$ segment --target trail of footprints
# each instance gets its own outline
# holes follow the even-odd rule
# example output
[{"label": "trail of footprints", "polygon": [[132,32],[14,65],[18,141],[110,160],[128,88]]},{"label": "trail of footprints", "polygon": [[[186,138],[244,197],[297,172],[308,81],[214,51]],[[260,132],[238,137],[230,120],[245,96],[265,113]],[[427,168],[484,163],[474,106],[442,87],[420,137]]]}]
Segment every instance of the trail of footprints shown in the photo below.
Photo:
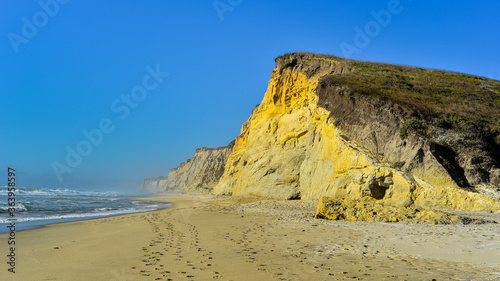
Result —
[{"label": "trail of footprints", "polygon": [[[472,268],[466,268],[442,261],[438,265],[434,259],[426,262],[419,260],[420,269],[414,265],[415,259],[411,258],[393,260],[390,256],[381,257],[379,251],[373,252],[366,245],[361,253],[352,255],[351,245],[336,244],[334,240],[302,242],[291,238],[295,235],[288,235],[281,233],[283,239],[275,240],[275,236],[280,234],[273,231],[274,224],[254,224],[250,223],[245,226],[234,226],[226,228],[222,233],[217,233],[218,237],[227,247],[231,249],[249,265],[248,269],[259,271],[276,280],[328,280],[332,278],[340,280],[369,280],[373,278],[384,278],[386,273],[395,267],[406,268],[409,276],[413,274],[433,276],[444,274],[440,272],[441,266],[445,265],[457,268],[457,279],[473,276]],[[200,246],[198,228],[182,219],[178,219],[173,216],[162,217],[159,213],[149,213],[141,217],[150,224],[156,236],[148,244],[142,248],[143,254],[142,265],[138,268],[132,267],[148,280],[203,280],[218,279],[223,277],[221,272],[213,266],[217,254]],[[348,264],[355,265],[358,269],[352,272],[347,272],[343,266]],[[294,262],[289,265],[287,261],[299,261],[300,265]],[[381,259],[386,259],[391,262],[381,263]],[[394,278],[405,278],[405,276],[390,276]],[[356,243],[365,243],[369,241],[365,240]],[[360,264],[359,255],[363,261]],[[174,272],[171,268],[178,268]]]},{"label": "trail of footprints", "polygon": [[[396,268],[406,268],[407,272],[406,276],[388,276],[393,279],[407,279],[413,275],[442,276],[447,273],[439,266],[456,267],[457,271],[454,278],[466,278],[474,277],[473,268],[463,267],[457,264],[433,260],[418,260],[419,267],[414,265],[415,259],[410,257],[403,258],[399,256],[397,260],[389,256],[380,256],[378,252],[371,250],[366,244],[356,247],[364,250],[353,255],[351,245],[336,245],[334,239],[320,240],[316,241],[312,238],[308,238],[308,242],[293,239],[293,235],[284,236],[279,240],[267,238],[280,234],[272,233],[273,224],[264,225],[256,224],[237,228],[233,227],[233,232],[227,232],[223,234],[224,239],[232,243],[238,254],[245,257],[245,261],[253,265],[257,270],[266,272],[272,279],[279,280],[329,280],[333,278],[337,280],[371,280],[388,278],[387,273]],[[289,264],[286,260],[299,261],[300,265],[294,262]],[[351,265],[351,270],[346,270],[344,265]],[[360,243],[367,242],[361,240],[356,242]],[[255,244],[251,241],[259,241]],[[286,258],[284,263],[282,257]],[[344,246],[339,250],[339,246]],[[357,270],[352,270],[353,266]]]},{"label": "trail of footprints", "polygon": [[[242,228],[244,229],[233,228],[239,235],[235,235],[228,232],[224,233],[224,239],[233,243],[237,248],[236,253],[246,257],[246,262],[252,263],[256,263],[256,255],[260,253],[262,255],[266,255],[263,248],[257,249],[253,247],[251,239],[248,238],[249,233],[251,232],[251,228],[247,227]],[[259,241],[263,244],[267,244],[267,241],[263,235],[259,235]],[[257,235],[257,232],[253,232],[254,235]],[[262,226],[257,226],[257,228],[262,228]],[[232,238],[233,237],[238,237],[238,239]],[[261,265],[262,267],[266,265]]]},{"label": "trail of footprints", "polygon": [[[271,240],[267,238],[275,235],[268,230],[273,227],[268,224],[264,225],[254,224],[251,226],[237,227],[233,227],[233,233],[227,232],[223,235],[224,239],[232,243],[238,254],[244,257],[246,262],[252,264],[256,270],[266,272],[270,278],[278,280],[307,280],[307,275],[306,270],[301,267],[290,268],[287,263],[277,263],[278,259],[272,257],[283,256],[284,245],[287,243],[283,241],[283,245],[277,245],[269,241],[275,241],[275,239]],[[254,245],[251,241],[258,241],[258,245]],[[289,246],[285,251],[292,250]]]},{"label": "trail of footprints", "polygon": [[[173,216],[168,216],[168,221],[158,214],[150,213],[141,217],[150,224],[156,236],[148,245],[142,248],[143,254],[143,265],[140,269],[133,266],[132,270],[139,270],[140,275],[150,278],[155,278],[149,280],[205,280],[222,278],[221,273],[212,267],[215,257],[213,252],[203,248],[199,244],[199,232],[195,226]],[[268,263],[261,260],[273,260],[268,256],[273,254],[276,244],[269,244],[266,238],[272,234],[265,232],[262,225],[254,224],[253,227],[231,228],[229,232],[221,233],[222,237],[238,256],[243,257],[245,261],[254,266],[256,270],[269,272]],[[267,247],[256,248],[251,241],[255,239],[259,240],[259,245]],[[271,275],[275,277],[281,277],[287,269],[282,267],[283,271]],[[168,266],[175,264],[174,268],[183,268],[182,270],[174,272]],[[189,261],[185,256],[188,251],[190,257]],[[284,278],[277,278],[281,280],[289,280]]]},{"label": "trail of footprints", "polygon": [[[153,213],[142,217],[150,223],[156,236],[149,244],[141,249],[144,253],[142,261],[144,265],[140,270],[140,274],[156,280],[202,280],[217,279],[222,277],[221,273],[211,267],[215,256],[213,252],[199,246],[199,234],[197,228],[193,225],[169,215],[168,222],[157,214]],[[265,273],[271,278],[278,280],[307,280],[311,272],[322,273],[326,278],[331,276],[331,268],[318,263],[315,259],[311,259],[311,252],[316,251],[309,245],[291,244],[284,239],[276,244],[272,238],[275,234],[270,231],[272,225],[250,224],[246,226],[238,227],[234,226],[220,234],[231,249],[254,269]],[[276,256],[285,256],[291,260],[300,259],[301,266],[290,267],[286,261],[277,265]],[[175,272],[168,268],[173,264],[175,268],[184,268]],[[185,256],[188,251],[192,260],[188,260]],[[258,241],[257,246],[251,241]]]},{"label": "trail of footprints", "polygon": [[[216,279],[220,277],[219,272],[211,271],[212,252],[206,250],[199,246],[199,233],[195,226],[174,218],[168,216],[168,221],[164,220],[159,214],[153,213],[148,215],[144,215],[143,219],[150,223],[156,236],[148,245],[142,248],[143,254],[144,252],[142,261],[144,266],[140,269],[140,275],[155,278],[150,280],[202,280],[209,277]],[[188,260],[183,253],[188,252],[195,253],[193,260]],[[184,268],[174,272],[168,266],[175,264],[175,268]]]}]

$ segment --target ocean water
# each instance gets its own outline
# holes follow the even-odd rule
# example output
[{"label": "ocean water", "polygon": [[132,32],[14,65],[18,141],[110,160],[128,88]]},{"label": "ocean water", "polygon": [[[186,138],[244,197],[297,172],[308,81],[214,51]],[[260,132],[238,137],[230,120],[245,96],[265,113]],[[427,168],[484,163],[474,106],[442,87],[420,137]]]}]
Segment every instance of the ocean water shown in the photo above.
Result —
[{"label": "ocean water", "polygon": [[[139,212],[150,211],[162,208],[168,207],[169,204],[150,201],[130,200],[130,198],[137,198],[145,195],[135,194],[121,194],[117,192],[107,192],[80,190],[51,188],[16,187],[15,197],[16,199],[15,213],[16,225],[16,231],[35,228],[44,225],[68,221],[72,221]],[[0,188],[0,233],[9,232],[7,219],[11,218],[8,212],[8,193],[6,185]]]}]

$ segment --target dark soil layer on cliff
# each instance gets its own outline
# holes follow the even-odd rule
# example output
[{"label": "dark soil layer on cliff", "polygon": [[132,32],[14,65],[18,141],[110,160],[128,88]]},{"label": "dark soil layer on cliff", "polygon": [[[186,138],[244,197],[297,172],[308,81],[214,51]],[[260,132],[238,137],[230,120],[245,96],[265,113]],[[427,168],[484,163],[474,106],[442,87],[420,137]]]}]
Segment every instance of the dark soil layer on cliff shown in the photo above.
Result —
[{"label": "dark soil layer on cliff", "polygon": [[[500,131],[500,81],[477,76],[447,71],[429,69],[399,65],[351,60],[328,55],[323,55],[308,53],[282,55],[284,58],[300,55],[304,57],[327,59],[344,62],[350,71],[341,75],[331,75],[324,78],[323,83],[340,86],[348,87],[352,92],[385,101],[406,105],[424,114],[423,116],[431,121],[435,117],[438,125],[443,119],[451,123],[442,125],[469,124],[479,125],[489,129],[496,134]],[[315,71],[311,68],[310,73]]]}]

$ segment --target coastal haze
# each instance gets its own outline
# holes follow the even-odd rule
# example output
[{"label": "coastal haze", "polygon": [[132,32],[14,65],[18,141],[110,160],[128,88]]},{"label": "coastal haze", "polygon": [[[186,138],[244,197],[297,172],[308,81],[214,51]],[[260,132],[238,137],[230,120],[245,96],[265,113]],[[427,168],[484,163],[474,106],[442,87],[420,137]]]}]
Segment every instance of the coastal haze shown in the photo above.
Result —
[{"label": "coastal haze", "polygon": [[499,31],[498,2],[486,1],[470,4],[398,0],[376,1],[266,1],[224,0],[185,2],[156,1],[115,3],[98,1],[43,0],[8,3],[0,10],[4,40],[0,42],[2,101],[0,105],[0,172],[5,176],[0,185],[0,280],[451,280],[497,280],[500,276],[500,130]]}]

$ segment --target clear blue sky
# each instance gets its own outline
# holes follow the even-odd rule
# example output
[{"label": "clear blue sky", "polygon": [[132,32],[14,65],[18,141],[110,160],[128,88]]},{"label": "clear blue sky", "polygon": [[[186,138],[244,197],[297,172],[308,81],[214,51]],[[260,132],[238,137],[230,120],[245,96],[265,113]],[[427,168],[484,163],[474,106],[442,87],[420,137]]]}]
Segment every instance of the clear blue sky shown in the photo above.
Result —
[{"label": "clear blue sky", "polygon": [[[245,0],[167,1],[163,0],[133,1],[72,0],[10,1],[2,0],[0,12],[0,91],[0,171],[11,165],[24,172],[33,175],[45,174],[57,180],[52,163],[57,162],[71,170],[60,170],[62,179],[119,178],[137,182],[147,177],[167,176],[169,170],[193,155],[196,148],[203,146],[214,147],[226,145],[238,135],[241,125],[248,117],[252,108],[262,100],[276,57],[287,52],[305,51],[330,54],[362,60],[393,63],[463,72],[498,79],[500,75],[500,1],[439,1],[407,0],[393,1],[269,1]],[[68,146],[75,151],[80,142],[87,140],[81,130],[99,129],[102,119],[109,132],[94,140],[91,152],[67,165]],[[148,67],[169,73],[168,77],[151,77]],[[123,101],[121,95],[130,95],[133,90],[141,101]],[[369,42],[356,35],[356,27],[369,33]],[[348,54],[340,46],[353,46],[358,51]],[[373,11],[380,15],[379,23],[374,24]],[[143,95],[144,79],[149,90]],[[80,151],[89,152],[84,143]]]}]

